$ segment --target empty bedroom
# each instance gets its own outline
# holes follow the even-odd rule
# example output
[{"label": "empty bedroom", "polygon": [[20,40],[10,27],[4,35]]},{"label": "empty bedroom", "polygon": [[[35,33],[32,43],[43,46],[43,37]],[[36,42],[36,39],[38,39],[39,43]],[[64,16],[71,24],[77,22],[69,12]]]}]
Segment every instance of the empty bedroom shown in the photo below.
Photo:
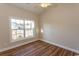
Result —
[{"label": "empty bedroom", "polygon": [[78,56],[79,54],[79,3],[0,3],[0,56]]}]

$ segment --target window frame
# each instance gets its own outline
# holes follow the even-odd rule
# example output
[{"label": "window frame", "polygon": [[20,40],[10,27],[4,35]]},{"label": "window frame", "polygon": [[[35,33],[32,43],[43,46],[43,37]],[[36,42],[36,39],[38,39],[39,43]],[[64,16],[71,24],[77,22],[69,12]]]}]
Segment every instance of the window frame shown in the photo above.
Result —
[{"label": "window frame", "polygon": [[[34,32],[33,30],[34,34],[33,32],[33,37],[25,37],[25,33],[24,34],[24,38],[14,39],[16,40],[12,39],[12,34],[11,23],[11,19],[13,19],[24,20],[24,24],[25,24],[25,20],[28,20],[29,21],[27,18],[20,18],[10,17],[9,20],[9,29],[10,33],[9,34],[10,38],[10,42],[15,42],[19,41],[24,40],[35,38],[36,34],[36,27],[35,23],[37,23],[33,20],[30,20],[35,22],[34,23]],[[25,27],[25,25],[23,26]],[[25,32],[25,28],[24,29]]]}]

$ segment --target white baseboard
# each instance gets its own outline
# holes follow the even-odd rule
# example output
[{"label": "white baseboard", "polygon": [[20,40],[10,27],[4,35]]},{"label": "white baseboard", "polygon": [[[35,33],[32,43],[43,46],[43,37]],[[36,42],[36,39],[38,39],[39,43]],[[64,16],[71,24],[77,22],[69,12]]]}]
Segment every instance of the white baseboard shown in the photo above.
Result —
[{"label": "white baseboard", "polygon": [[51,42],[43,39],[36,39],[34,40],[33,40],[26,42],[19,44],[15,46],[10,47],[2,49],[0,49],[0,53],[1,52],[14,48],[27,44],[35,41],[40,40],[46,42],[50,44],[55,45],[62,48],[69,50],[74,52],[79,53],[79,51],[71,48],[67,47],[54,43]]},{"label": "white baseboard", "polygon": [[53,45],[63,48],[67,50],[72,51],[79,54],[79,50],[77,50],[67,47],[54,43],[53,43],[50,41],[45,40],[43,39],[42,41],[46,42]]},{"label": "white baseboard", "polygon": [[1,52],[14,48],[27,44],[38,40],[39,39],[34,39],[36,40],[33,40],[26,42],[13,46],[1,49],[0,48],[0,52]]}]

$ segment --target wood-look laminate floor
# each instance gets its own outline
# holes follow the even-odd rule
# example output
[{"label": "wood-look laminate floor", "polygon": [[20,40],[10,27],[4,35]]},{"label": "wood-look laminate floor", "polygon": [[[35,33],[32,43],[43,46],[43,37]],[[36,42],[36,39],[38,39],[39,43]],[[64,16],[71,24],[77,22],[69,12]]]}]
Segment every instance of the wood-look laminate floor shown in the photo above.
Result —
[{"label": "wood-look laminate floor", "polygon": [[66,50],[62,48],[52,45],[42,41],[38,40],[38,41],[33,42],[19,47],[5,51],[0,53],[0,56],[71,56],[78,55],[78,54],[71,51]]}]

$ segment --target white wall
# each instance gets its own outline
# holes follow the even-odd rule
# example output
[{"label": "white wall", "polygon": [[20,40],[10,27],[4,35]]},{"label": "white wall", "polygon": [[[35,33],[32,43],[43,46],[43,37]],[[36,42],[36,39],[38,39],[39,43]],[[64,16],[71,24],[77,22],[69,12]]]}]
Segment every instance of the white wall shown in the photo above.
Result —
[{"label": "white wall", "polygon": [[[16,7],[4,4],[0,4],[0,50],[5,49],[3,48],[7,48],[21,44],[32,40],[35,40],[35,38],[33,39],[28,39],[15,42],[12,43],[10,37],[9,33],[10,35],[10,31],[9,28],[10,30],[9,23],[9,17],[18,17],[22,18],[33,19],[36,23],[36,29],[38,29],[38,16],[28,11],[26,11],[22,9],[16,8]],[[37,32],[36,37],[37,39],[38,34]]]},{"label": "white wall", "polygon": [[44,39],[42,40],[46,40],[56,44],[62,45],[62,46],[77,50],[79,51],[79,4],[59,4],[57,7],[53,8],[53,7],[48,10],[43,14],[41,15],[41,19],[42,25],[41,25],[44,31],[43,36]]}]

